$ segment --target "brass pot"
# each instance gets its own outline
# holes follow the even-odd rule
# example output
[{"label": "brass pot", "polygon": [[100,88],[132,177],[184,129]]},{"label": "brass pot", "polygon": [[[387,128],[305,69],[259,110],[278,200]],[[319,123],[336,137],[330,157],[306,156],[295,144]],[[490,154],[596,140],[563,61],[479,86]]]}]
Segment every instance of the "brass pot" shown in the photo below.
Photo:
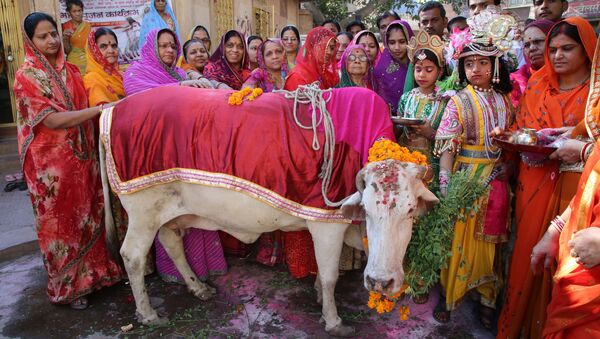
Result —
[{"label": "brass pot", "polygon": [[525,128],[523,128],[517,132],[515,137],[515,141],[517,144],[528,145],[533,145],[537,144],[538,138],[535,129]]}]

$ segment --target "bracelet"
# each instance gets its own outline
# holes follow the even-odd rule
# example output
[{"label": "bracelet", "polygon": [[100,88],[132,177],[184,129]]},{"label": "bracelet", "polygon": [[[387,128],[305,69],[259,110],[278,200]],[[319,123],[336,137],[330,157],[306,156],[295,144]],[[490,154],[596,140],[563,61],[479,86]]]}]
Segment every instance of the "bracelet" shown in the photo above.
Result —
[{"label": "bracelet", "polygon": [[586,160],[586,155],[588,148],[593,144],[591,143],[586,143],[582,148],[580,152],[580,160],[581,162],[585,162]]},{"label": "bracelet", "polygon": [[556,229],[559,233],[561,233],[565,225],[565,221],[563,220],[561,216],[556,216],[550,223],[550,227],[552,227]]},{"label": "bracelet", "polygon": [[446,187],[448,186],[449,176],[449,171],[445,169],[441,169],[439,175],[439,186],[442,187]]},{"label": "bracelet", "polygon": [[101,104],[97,107],[99,107],[99,114],[101,114],[103,112],[104,104]]}]

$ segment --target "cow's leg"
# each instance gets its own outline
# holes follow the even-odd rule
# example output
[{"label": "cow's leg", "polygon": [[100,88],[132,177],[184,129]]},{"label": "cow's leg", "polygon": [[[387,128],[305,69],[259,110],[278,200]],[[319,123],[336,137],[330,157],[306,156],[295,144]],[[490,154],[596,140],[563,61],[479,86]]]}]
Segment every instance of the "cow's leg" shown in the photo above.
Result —
[{"label": "cow's leg", "polygon": [[317,272],[317,275],[315,281],[314,289],[316,290],[317,294],[317,303],[322,305],[323,299],[323,291],[321,283],[321,278],[319,272]]},{"label": "cow's leg", "polygon": [[182,238],[173,230],[167,227],[161,227],[159,231],[159,239],[165,250],[182,276],[190,292],[195,296],[202,300],[208,300],[216,293],[215,289],[200,281],[189,265],[185,256]]},{"label": "cow's leg", "polygon": [[136,215],[130,214],[128,230],[120,251],[129,279],[130,284],[136,303],[136,311],[139,321],[143,324],[161,325],[165,323],[169,320],[164,317],[159,317],[157,313],[150,304],[149,299],[145,285],[144,272],[146,265],[147,254],[151,247],[158,225],[154,225],[152,216],[143,216],[141,213]]},{"label": "cow's leg", "polygon": [[355,332],[353,328],[342,324],[342,320],[338,315],[334,297],[334,292],[339,273],[339,260],[341,253],[345,231],[348,225],[346,224],[339,224],[323,223],[307,221],[307,225],[312,236],[314,244],[317,263],[319,272],[318,276],[321,280],[322,298],[322,312],[326,325],[325,329],[330,335],[339,336],[352,336]]}]

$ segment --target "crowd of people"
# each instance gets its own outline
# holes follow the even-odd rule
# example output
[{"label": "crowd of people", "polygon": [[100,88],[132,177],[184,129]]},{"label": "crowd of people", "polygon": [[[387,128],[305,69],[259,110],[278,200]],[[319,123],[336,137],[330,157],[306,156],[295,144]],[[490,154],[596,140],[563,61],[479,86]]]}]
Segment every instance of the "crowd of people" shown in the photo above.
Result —
[{"label": "crowd of people", "polygon": [[[78,0],[68,0],[67,7],[71,20],[63,24],[61,37],[55,19],[40,11],[29,14],[22,23],[26,60],[17,73],[14,87],[19,115],[18,136],[23,170],[33,206],[40,247],[49,277],[47,293],[52,303],[68,304],[77,309],[87,308],[87,293],[118,282],[124,271],[108,254],[104,240],[103,208],[110,208],[123,217],[122,227],[126,229],[126,216],[117,203],[104,207],[97,154],[97,121],[100,113],[129,95],[161,86],[184,86],[229,90],[260,88],[265,92],[294,89],[317,81],[321,89],[361,87],[374,91],[388,104],[391,116],[419,120],[423,123],[396,128],[398,143],[426,155],[435,175],[429,187],[443,197],[454,172],[462,170],[488,184],[489,192],[478,200],[476,208],[455,223],[451,257],[440,275],[441,295],[432,315],[440,322],[447,323],[463,298],[471,292],[479,298],[481,323],[490,330],[498,313],[498,338],[566,338],[600,334],[600,247],[598,181],[600,122],[600,80],[595,75],[600,69],[596,33],[590,23],[579,17],[562,17],[568,7],[567,0],[534,0],[535,17],[522,25],[510,14],[498,9],[499,0],[469,0],[469,16],[448,20],[443,4],[428,0],[419,9],[419,31],[415,34],[409,24],[393,12],[386,12],[377,19],[378,36],[359,21],[350,22],[344,30],[332,19],[309,31],[304,43],[296,26],[284,26],[277,37],[246,36],[234,29],[224,33],[213,53],[210,32],[202,25],[195,26],[183,44],[177,21],[167,0],[153,0],[140,28],[140,59],[123,71],[119,64],[118,36],[108,28],[94,28],[83,20],[84,4]],[[255,246],[244,244],[226,233],[193,229],[183,236],[187,261],[201,280],[227,271],[224,253],[244,258],[254,253],[257,261],[266,265],[285,264],[293,277],[302,278],[318,272],[309,231],[263,234]],[[560,141],[549,158],[538,154],[505,152],[494,143],[494,136],[534,128],[539,137]],[[165,281],[183,282],[180,275],[158,240],[154,241],[156,270]],[[340,266],[341,271],[362,268],[364,253],[344,246]],[[414,296],[414,303],[426,303],[429,295]],[[505,253],[511,234],[514,241],[511,253]]]}]

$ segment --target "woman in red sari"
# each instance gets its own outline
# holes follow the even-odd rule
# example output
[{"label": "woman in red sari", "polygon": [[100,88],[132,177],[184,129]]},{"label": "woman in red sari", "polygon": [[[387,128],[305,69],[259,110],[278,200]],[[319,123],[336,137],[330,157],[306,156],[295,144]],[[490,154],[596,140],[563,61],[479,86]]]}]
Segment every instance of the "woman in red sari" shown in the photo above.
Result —
[{"label": "woman in red sari", "polygon": [[[285,90],[292,91],[303,85],[307,85],[319,80],[320,88],[325,89],[335,87],[339,81],[335,53],[338,44],[335,33],[321,26],[313,29],[308,33],[306,41],[297,57],[297,64],[288,76],[284,86]],[[296,278],[302,278],[317,272],[317,267],[312,238],[309,231],[295,231],[293,232],[283,232],[284,248],[284,259],[292,276]]]},{"label": "woman in red sari", "polygon": [[19,114],[18,125],[18,139],[23,170],[29,190],[34,212],[39,243],[48,277],[47,295],[52,303],[69,304],[75,309],[87,308],[86,295],[96,289],[112,285],[120,280],[121,273],[117,264],[109,257],[104,241],[103,198],[93,120],[102,111],[102,106],[89,108],[84,86],[77,67],[66,62],[56,24],[53,18],[44,13],[34,12],[24,19],[24,31],[25,61],[16,74],[14,89]]},{"label": "woman in red sari", "polygon": [[302,47],[296,59],[297,64],[287,77],[284,89],[289,90],[294,90],[301,85],[306,85],[319,80],[321,89],[326,89],[334,87],[339,83],[339,78],[335,53],[338,43],[335,34],[326,28],[320,26],[312,29],[308,34],[305,43]]},{"label": "woman in red sari", "polygon": [[[523,334],[527,337],[539,338],[546,318],[545,308],[550,300],[552,270],[546,270],[543,275],[534,277],[528,266],[523,264],[523,258],[529,255],[534,245],[541,239],[550,220],[564,209],[574,195],[581,171],[581,165],[577,166],[584,143],[570,138],[552,157],[554,161],[535,158],[528,154],[522,154],[519,166],[519,174],[516,192],[516,239],[510,264],[504,305],[498,321],[498,338],[515,338]],[[566,126],[571,128],[583,121],[586,101],[589,91],[589,83],[590,63],[593,57],[596,37],[593,27],[584,19],[576,17],[570,17],[553,26],[545,43],[545,65],[532,75],[516,118],[516,128],[555,129],[562,132]],[[579,127],[570,134],[573,139],[585,131]]]},{"label": "woman in red sari", "polygon": [[543,334],[544,338],[551,339],[584,338],[600,338],[600,45],[598,45],[592,67],[591,91],[586,112],[585,123],[588,134],[594,139],[586,146],[593,151],[587,161],[577,188],[577,192],[568,209],[551,223],[543,237],[533,250],[531,256],[531,269],[537,273],[541,271],[541,263],[547,268],[557,258],[558,266],[553,279],[552,300],[547,309],[547,319]]}]

